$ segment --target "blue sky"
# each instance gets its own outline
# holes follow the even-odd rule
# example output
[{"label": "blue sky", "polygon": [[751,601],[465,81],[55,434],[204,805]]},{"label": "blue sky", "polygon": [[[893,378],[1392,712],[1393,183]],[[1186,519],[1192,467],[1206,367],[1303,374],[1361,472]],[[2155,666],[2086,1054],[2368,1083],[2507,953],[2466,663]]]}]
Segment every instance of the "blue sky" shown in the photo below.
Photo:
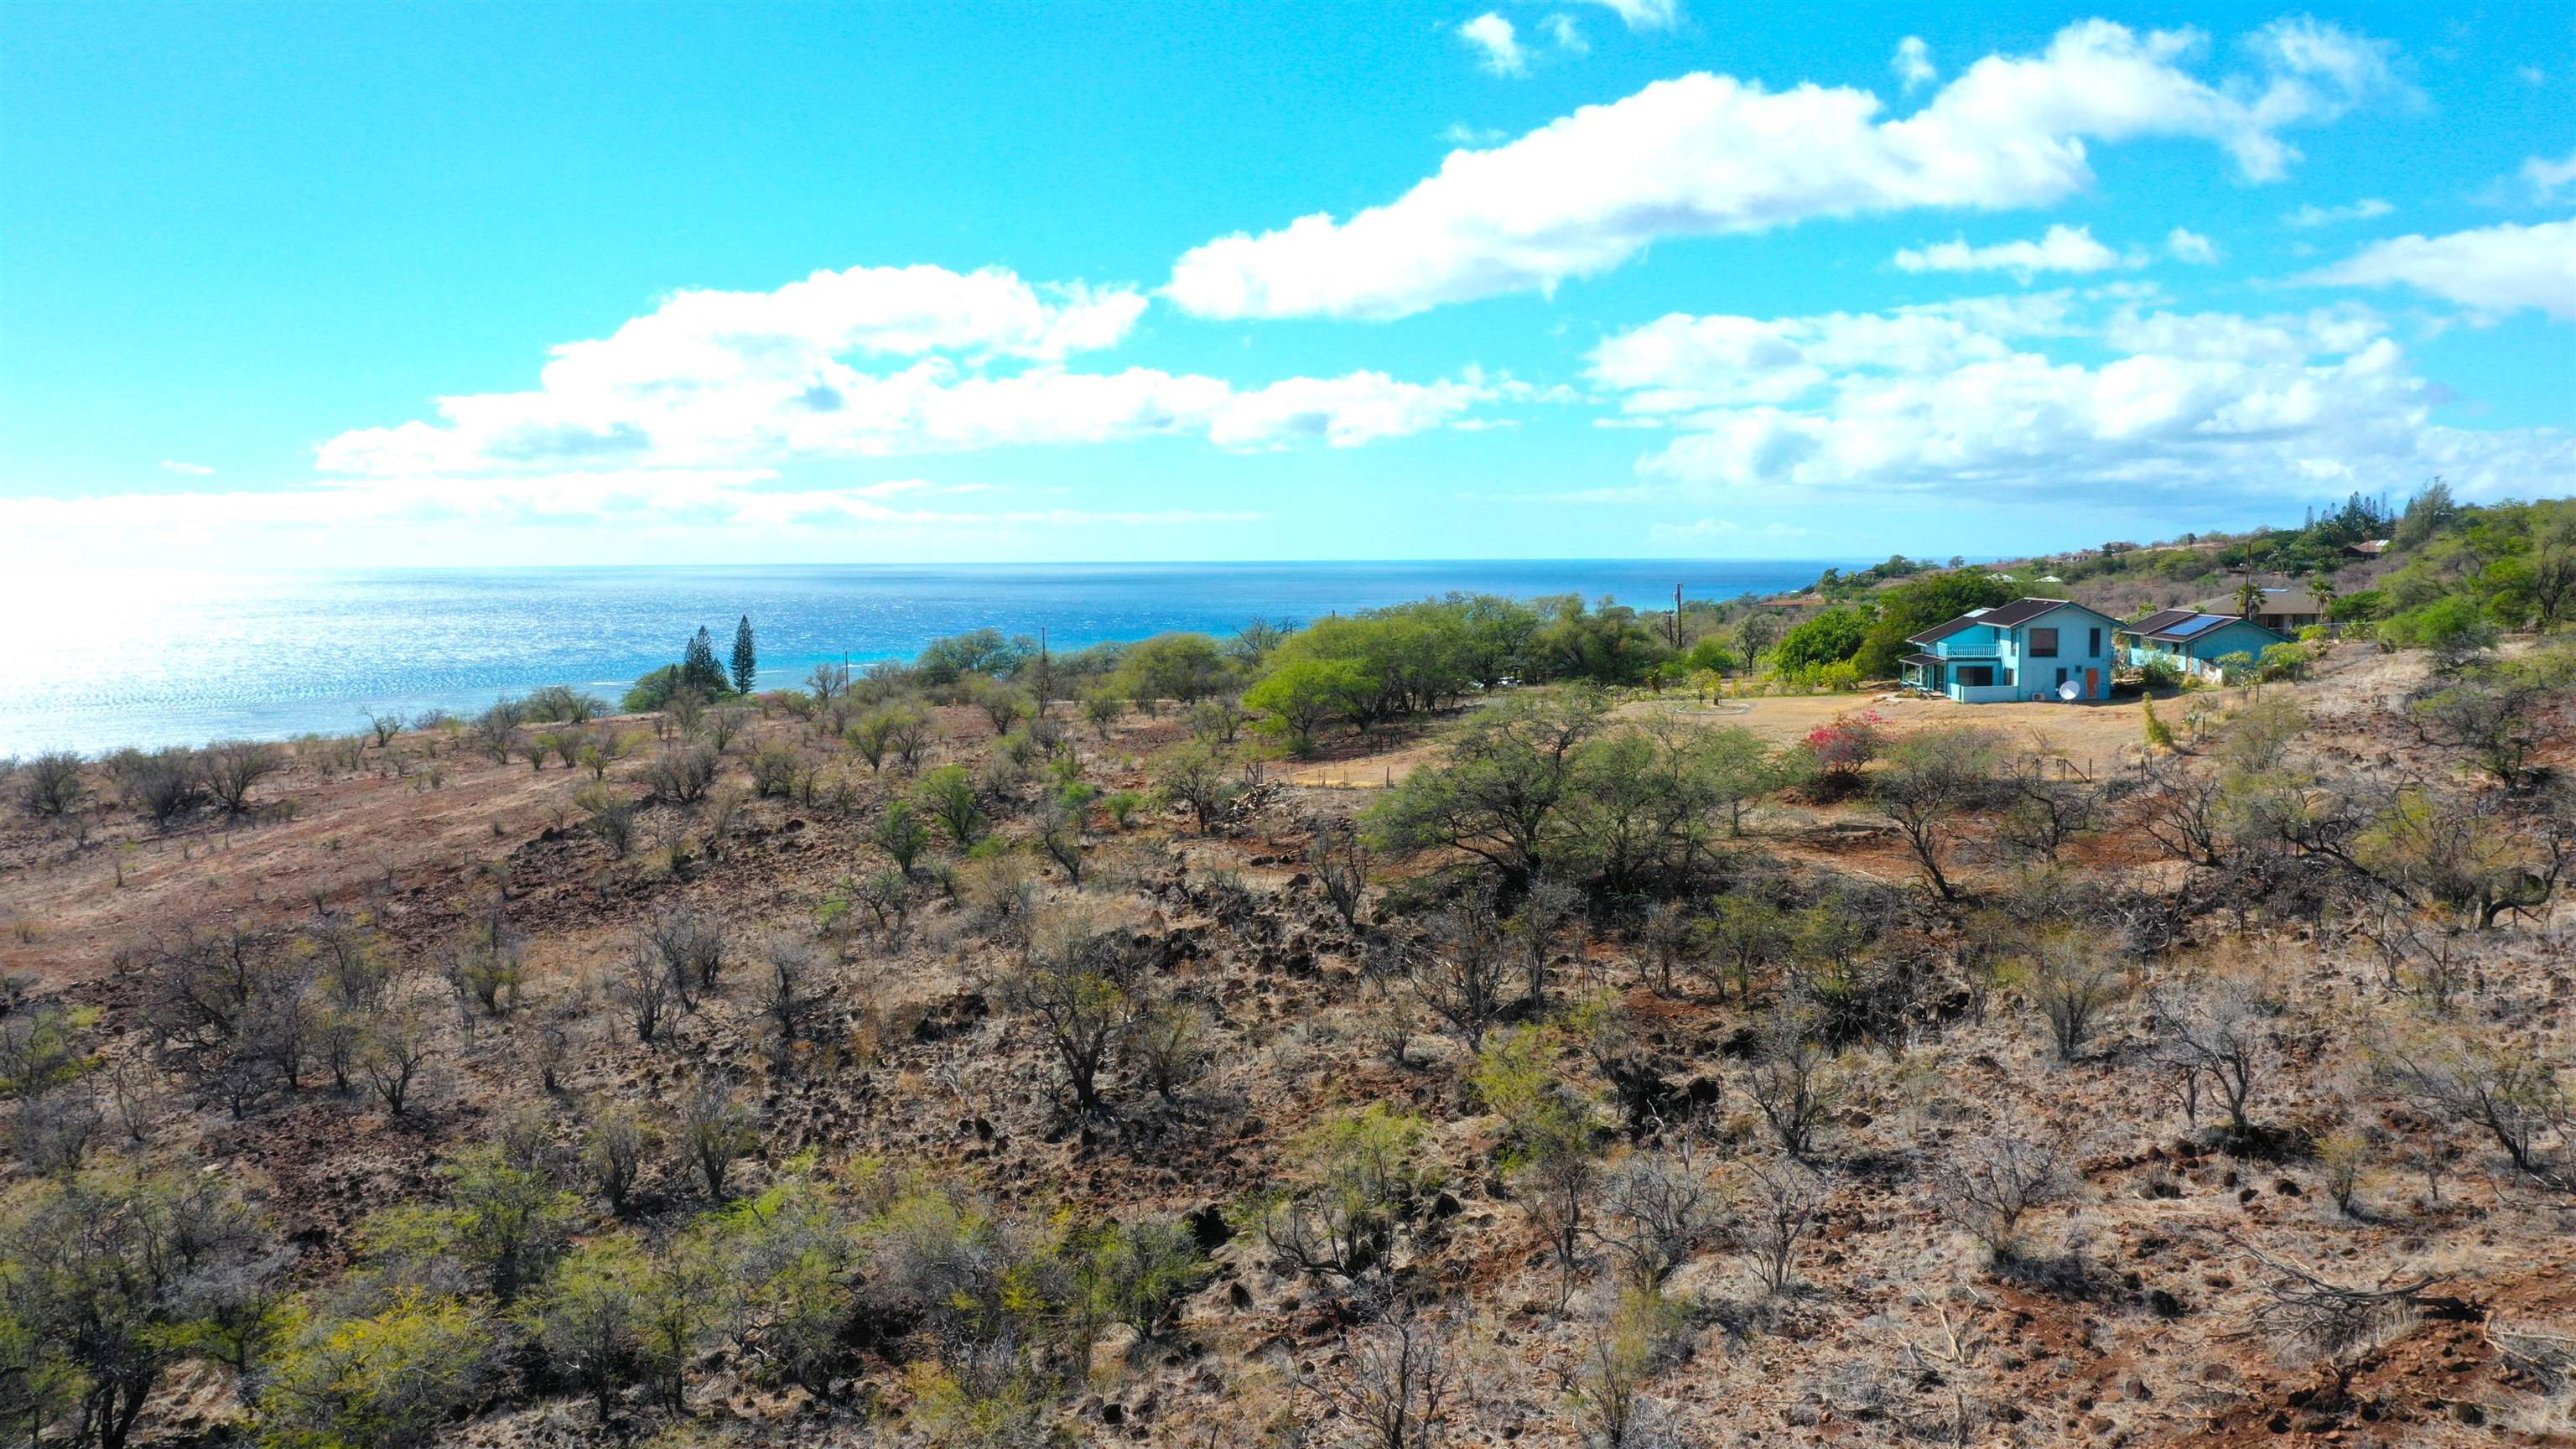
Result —
[{"label": "blue sky", "polygon": [[33,563],[446,564],[846,560],[1987,554],[2285,519],[2353,489],[2402,494],[2436,473],[2475,497],[2576,493],[2576,14],[2562,5],[2279,7],[1848,5],[1761,12],[1681,0],[1443,6],[10,5],[0,9],[0,548]]}]

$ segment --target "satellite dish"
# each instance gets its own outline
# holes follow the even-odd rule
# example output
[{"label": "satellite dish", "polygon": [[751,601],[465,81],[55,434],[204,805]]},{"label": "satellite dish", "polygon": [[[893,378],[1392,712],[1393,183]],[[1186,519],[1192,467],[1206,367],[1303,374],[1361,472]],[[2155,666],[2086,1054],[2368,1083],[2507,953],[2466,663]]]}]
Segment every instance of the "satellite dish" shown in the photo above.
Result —
[{"label": "satellite dish", "polygon": [[2057,694],[2061,701],[2068,702],[2073,702],[2081,696],[2081,687],[2071,680],[2057,686]]}]

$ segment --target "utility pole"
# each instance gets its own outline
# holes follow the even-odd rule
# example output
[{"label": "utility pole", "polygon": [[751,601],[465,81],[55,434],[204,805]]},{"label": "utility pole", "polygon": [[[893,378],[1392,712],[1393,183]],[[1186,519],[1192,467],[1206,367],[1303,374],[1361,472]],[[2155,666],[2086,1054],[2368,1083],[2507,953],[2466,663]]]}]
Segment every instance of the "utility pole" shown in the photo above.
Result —
[{"label": "utility pole", "polygon": [[1682,647],[1682,627],[1683,585],[1677,582],[1674,588],[1674,602],[1671,621],[1671,644],[1677,651]]},{"label": "utility pole", "polygon": [[1051,687],[1051,663],[1048,644],[1048,628],[1041,624],[1041,645],[1036,696],[1037,713],[1042,717],[1047,714]]}]

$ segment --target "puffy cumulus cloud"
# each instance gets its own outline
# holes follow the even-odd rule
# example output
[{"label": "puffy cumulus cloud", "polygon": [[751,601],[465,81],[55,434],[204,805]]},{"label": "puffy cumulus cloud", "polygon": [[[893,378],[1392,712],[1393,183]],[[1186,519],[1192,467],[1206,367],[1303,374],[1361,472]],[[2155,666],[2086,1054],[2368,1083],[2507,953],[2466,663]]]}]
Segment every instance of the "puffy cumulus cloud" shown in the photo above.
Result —
[{"label": "puffy cumulus cloud", "polygon": [[2177,226],[2168,233],[2165,242],[2166,253],[2175,260],[2192,265],[2215,265],[2223,258],[2220,250],[2212,239],[2205,235]]},{"label": "puffy cumulus cloud", "polygon": [[1474,403],[1503,395],[1486,381],[1408,384],[1371,372],[1240,389],[1223,379],[1136,367],[1115,371],[1072,371],[1060,357],[1113,344],[1130,329],[1143,299],[1128,289],[1034,288],[1003,272],[961,275],[927,267],[824,273],[769,293],[681,293],[606,338],[558,346],[534,391],[456,395],[437,402],[437,418],[347,431],[318,447],[318,465],[329,474],[386,477],[631,468],[719,468],[807,457],[876,456],[1026,445],[1098,443],[1154,435],[1204,435],[1232,447],[1261,447],[1312,435],[1338,447],[1455,421]]},{"label": "puffy cumulus cloud", "polygon": [[1528,70],[1527,57],[1512,22],[1493,12],[1486,12],[1460,25],[1455,33],[1479,53],[1481,66],[1490,73],[1498,76],[1513,77],[1526,75]]},{"label": "puffy cumulus cloud", "polygon": [[1584,108],[1497,148],[1456,150],[1401,198],[1342,219],[1319,212],[1258,236],[1241,232],[1191,249],[1178,260],[1165,291],[1186,310],[1212,317],[1400,317],[1445,303],[1536,290],[1619,266],[1659,238],[1758,231],[1812,219],[1938,207],[2002,210],[2048,205],[2091,184],[2088,145],[2144,137],[2195,137],[2222,146],[2248,181],[2276,180],[2298,155],[2279,133],[2339,116],[2386,80],[2386,61],[2375,44],[2313,22],[2280,23],[2256,37],[2254,71],[2210,83],[2191,72],[2207,41],[2196,31],[2139,32],[2098,19],[2066,27],[2039,55],[1983,57],[1910,115],[1891,118],[1871,91],[1806,84],[1783,90],[1704,72],[1655,83],[1619,101]]},{"label": "puffy cumulus cloud", "polygon": [[2561,320],[2576,320],[2576,219],[2531,225],[2503,224],[2437,236],[2409,235],[2374,243],[2347,261],[2309,274],[2301,280],[2327,285],[2358,286],[2404,285],[2491,316],[2532,308]]},{"label": "puffy cumulus cloud", "polygon": [[2484,495],[2576,488],[2576,436],[2559,429],[2461,430],[2433,420],[2440,393],[2417,375],[2377,314],[2356,306],[2269,317],[2148,311],[2119,303],[2106,315],[2063,293],[1873,314],[1778,318],[1673,316],[1608,340],[1594,353],[1592,375],[1634,417],[1672,428],[1674,437],[1638,462],[1640,477],[1669,495],[1832,496],[1973,489],[1986,498],[2232,490],[2308,492],[2319,486],[2395,488],[2439,471],[2465,492]]},{"label": "puffy cumulus cloud", "polygon": [[2009,271],[2026,279],[2039,272],[2086,273],[2139,264],[2142,259],[2125,257],[2093,238],[2088,228],[2054,225],[2037,240],[2022,240],[1974,248],[1963,239],[1898,251],[1892,259],[1900,269],[1911,273],[1940,272]]},{"label": "puffy cumulus cloud", "polygon": [[1591,373],[1630,415],[1665,415],[1754,403],[1784,403],[1814,392],[1839,374],[1883,370],[1930,374],[2010,356],[2014,340],[2071,333],[2071,295],[2063,291],[2022,298],[1970,300],[1897,309],[1890,312],[1775,318],[1673,314],[1604,341],[1592,354]]},{"label": "puffy cumulus cloud", "polygon": [[1900,40],[1891,62],[1891,68],[1906,92],[1911,93],[1937,79],[1938,71],[1930,58],[1928,44],[1920,36],[1908,35]]},{"label": "puffy cumulus cloud", "polygon": [[2309,229],[2350,222],[2371,220],[2391,214],[2396,208],[2383,198],[2364,198],[2346,205],[2331,207],[2321,207],[2313,203],[2304,204],[2283,217],[2284,224],[2294,228]]}]

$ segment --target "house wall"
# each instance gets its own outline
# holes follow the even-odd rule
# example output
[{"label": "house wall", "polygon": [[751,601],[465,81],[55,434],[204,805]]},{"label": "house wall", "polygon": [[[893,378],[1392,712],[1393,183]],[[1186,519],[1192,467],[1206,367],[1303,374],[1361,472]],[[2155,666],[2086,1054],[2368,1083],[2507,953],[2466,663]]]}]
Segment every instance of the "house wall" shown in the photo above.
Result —
[{"label": "house wall", "polygon": [[2186,674],[2209,679],[2218,678],[2217,660],[2239,651],[2259,658],[2263,650],[2285,639],[2258,624],[2239,620],[2217,627],[2185,643],[2142,639],[2124,655],[2130,666],[2142,666],[2152,661],[2160,661]]},{"label": "house wall", "polygon": [[[2015,685],[2008,691],[1999,686],[1995,699],[2026,699],[2036,694],[2055,697],[2058,669],[2067,669],[2069,679],[2082,687],[2088,668],[2094,672],[2093,689],[2085,698],[2099,699],[2108,697],[2115,654],[2114,623],[2080,608],[2070,606],[2052,610],[2011,629],[1999,653],[2015,673]],[[2039,657],[2028,654],[2031,630],[2054,627],[2060,632],[2056,657]],[[2091,643],[2098,629],[2099,648]]]},{"label": "house wall", "polygon": [[[2056,609],[2009,629],[1978,625],[1936,642],[1925,651],[1947,659],[1996,660],[1999,682],[1990,686],[1961,685],[1952,677],[1945,682],[1944,694],[1963,703],[2012,702],[2040,695],[2055,698],[2058,669],[2066,669],[2071,680],[2082,685],[2088,668],[2094,672],[2092,699],[2107,698],[2116,651],[2113,623],[2075,606]],[[2054,627],[2059,631],[2058,653],[2053,657],[2031,656],[2029,630]],[[2094,630],[2099,630],[2100,648],[2092,648]],[[2000,682],[2008,670],[2013,683]]]},{"label": "house wall", "polygon": [[2259,624],[2238,620],[2211,630],[2189,641],[2185,649],[2191,658],[2212,663],[2230,653],[2243,652],[2259,657],[2264,649],[2276,643],[2284,642],[2284,638]]}]

